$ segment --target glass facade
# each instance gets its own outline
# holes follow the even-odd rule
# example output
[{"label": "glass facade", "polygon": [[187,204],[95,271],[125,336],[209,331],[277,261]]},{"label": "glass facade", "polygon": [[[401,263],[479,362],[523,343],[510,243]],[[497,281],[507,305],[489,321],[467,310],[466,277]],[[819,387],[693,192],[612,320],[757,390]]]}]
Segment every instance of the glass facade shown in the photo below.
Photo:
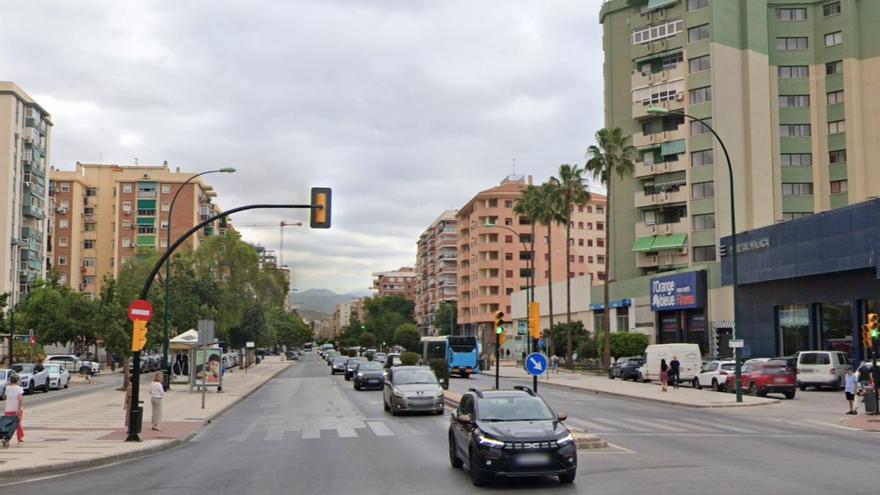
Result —
[{"label": "glass facade", "polygon": [[810,318],[810,313],[809,306],[805,305],[789,305],[779,307],[777,313],[777,327],[779,330],[781,338],[781,354],[785,356],[793,355],[795,353],[801,351],[809,350],[810,346],[809,340]]},{"label": "glass facade", "polygon": [[821,344],[820,348],[824,350],[837,350],[852,354],[852,329],[854,325],[853,318],[853,307],[851,301],[841,301],[837,302],[824,303],[820,305],[821,323]]}]

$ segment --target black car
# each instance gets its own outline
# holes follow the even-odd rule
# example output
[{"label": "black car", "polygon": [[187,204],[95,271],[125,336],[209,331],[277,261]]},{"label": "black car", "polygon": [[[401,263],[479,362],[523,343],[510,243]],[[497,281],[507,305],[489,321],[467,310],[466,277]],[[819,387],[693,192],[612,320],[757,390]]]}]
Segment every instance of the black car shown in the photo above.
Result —
[{"label": "black car", "polygon": [[361,362],[356,365],[353,377],[354,390],[359,390],[373,388],[380,389],[384,389],[384,368],[381,362]]},{"label": "black car", "polygon": [[334,356],[330,362],[331,370],[331,374],[342,373],[344,374],[346,369],[346,361],[350,358],[343,356]]},{"label": "black car", "polygon": [[643,357],[621,357],[611,366],[608,372],[608,376],[610,379],[619,378],[626,380],[630,379],[636,381],[639,379],[639,369],[644,363]]},{"label": "black car", "polygon": [[473,485],[478,486],[484,485],[493,477],[513,477],[558,476],[561,483],[571,483],[575,480],[577,465],[577,452],[575,442],[570,432],[562,423],[567,416],[554,413],[544,400],[526,387],[515,387],[515,390],[483,391],[472,389],[463,395],[456,411],[452,413],[449,431],[449,454],[451,465],[458,469],[465,463],[469,464]]},{"label": "black car", "polygon": [[346,361],[344,375],[345,380],[351,380],[354,375],[355,368],[359,363],[363,362],[367,362],[367,359],[363,357],[351,357]]}]

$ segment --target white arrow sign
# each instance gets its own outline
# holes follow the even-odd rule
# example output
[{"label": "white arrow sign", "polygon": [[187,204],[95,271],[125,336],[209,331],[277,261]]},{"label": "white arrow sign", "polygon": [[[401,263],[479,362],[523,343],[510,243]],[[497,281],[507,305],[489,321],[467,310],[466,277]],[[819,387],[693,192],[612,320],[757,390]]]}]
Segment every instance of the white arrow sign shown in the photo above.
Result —
[{"label": "white arrow sign", "polygon": [[542,371],[542,363],[534,358],[530,358],[530,361],[536,371]]}]

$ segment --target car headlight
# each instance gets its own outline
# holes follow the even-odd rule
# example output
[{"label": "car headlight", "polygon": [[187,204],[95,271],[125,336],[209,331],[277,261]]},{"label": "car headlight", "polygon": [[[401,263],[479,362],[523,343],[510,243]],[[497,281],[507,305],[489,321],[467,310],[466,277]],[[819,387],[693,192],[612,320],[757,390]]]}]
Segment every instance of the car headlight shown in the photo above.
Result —
[{"label": "car headlight", "polygon": [[400,398],[405,398],[405,396],[402,392],[398,391],[395,390],[393,393],[394,396]]},{"label": "car headlight", "polygon": [[444,393],[442,389],[443,388],[439,389],[438,390],[435,395],[435,398],[442,398],[444,395]]},{"label": "car headlight", "polygon": [[562,437],[558,439],[557,438],[557,443],[559,446],[563,446],[574,442],[574,438],[570,432]]},{"label": "car headlight", "polygon": [[495,439],[482,434],[477,435],[477,440],[479,444],[487,447],[496,448],[504,448],[504,442]]},{"label": "car headlight", "polygon": [[359,378],[363,378],[364,374],[362,373],[357,373],[357,375]]}]

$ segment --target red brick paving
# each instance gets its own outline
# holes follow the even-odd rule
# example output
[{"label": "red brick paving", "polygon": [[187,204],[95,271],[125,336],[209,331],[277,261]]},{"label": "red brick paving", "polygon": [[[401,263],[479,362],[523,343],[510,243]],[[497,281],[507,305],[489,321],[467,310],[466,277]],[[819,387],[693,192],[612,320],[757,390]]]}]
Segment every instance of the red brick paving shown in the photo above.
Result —
[{"label": "red brick paving", "polygon": [[[201,422],[193,421],[179,421],[177,422],[164,422],[161,426],[162,431],[156,431],[152,430],[152,425],[148,422],[143,423],[142,429],[140,436],[142,440],[159,439],[181,439],[186,437],[195,431],[201,426]],[[99,440],[124,440],[127,436],[127,429],[121,428],[99,438]]]}]

